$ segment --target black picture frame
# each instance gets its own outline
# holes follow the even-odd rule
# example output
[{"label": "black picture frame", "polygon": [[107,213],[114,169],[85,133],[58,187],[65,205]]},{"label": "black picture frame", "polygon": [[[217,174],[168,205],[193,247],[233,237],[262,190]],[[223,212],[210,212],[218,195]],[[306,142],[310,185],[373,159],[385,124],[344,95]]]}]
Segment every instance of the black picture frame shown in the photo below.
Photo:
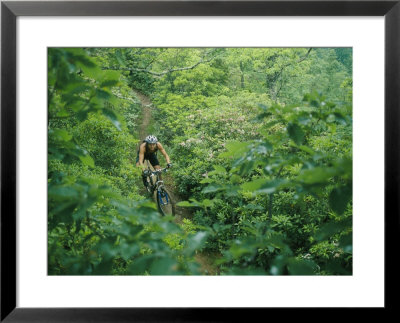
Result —
[{"label": "black picture frame", "polygon": [[56,1],[5,1],[1,3],[1,287],[1,322],[132,322],[146,322],[235,321],[240,317],[238,311],[255,318],[266,309],[222,308],[57,308],[16,308],[17,291],[16,286],[16,213],[17,209],[16,152],[16,35],[16,20],[18,16],[385,16],[385,168],[384,172],[385,190],[385,309],[394,309],[396,305],[390,295],[398,284],[398,274],[390,274],[394,267],[392,263],[398,254],[396,243],[391,243],[391,239],[399,235],[399,156],[400,64],[400,0],[390,1],[320,1],[277,1],[259,0],[257,1],[85,1],[62,2]]}]

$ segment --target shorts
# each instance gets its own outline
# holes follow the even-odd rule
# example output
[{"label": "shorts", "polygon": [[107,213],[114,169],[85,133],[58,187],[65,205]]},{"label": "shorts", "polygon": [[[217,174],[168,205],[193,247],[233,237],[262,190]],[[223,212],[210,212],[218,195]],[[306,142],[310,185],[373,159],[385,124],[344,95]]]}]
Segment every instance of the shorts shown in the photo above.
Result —
[{"label": "shorts", "polygon": [[[156,153],[145,153],[144,156],[144,160],[148,160],[153,167],[158,165],[160,164],[157,158]],[[140,162],[139,161],[139,150],[137,153],[136,163]]]}]

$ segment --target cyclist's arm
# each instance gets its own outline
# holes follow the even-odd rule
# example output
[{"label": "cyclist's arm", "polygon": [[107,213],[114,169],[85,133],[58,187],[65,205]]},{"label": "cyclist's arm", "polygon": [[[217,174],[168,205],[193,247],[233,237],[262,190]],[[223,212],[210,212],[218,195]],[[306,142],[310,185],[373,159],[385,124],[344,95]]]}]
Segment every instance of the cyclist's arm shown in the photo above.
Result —
[{"label": "cyclist's arm", "polygon": [[139,149],[139,166],[143,168],[144,166],[144,158],[145,148],[145,144],[142,144]]},{"label": "cyclist's arm", "polygon": [[163,147],[161,143],[158,142],[157,144],[158,148],[165,158],[168,165],[170,163],[170,159],[168,155]]}]

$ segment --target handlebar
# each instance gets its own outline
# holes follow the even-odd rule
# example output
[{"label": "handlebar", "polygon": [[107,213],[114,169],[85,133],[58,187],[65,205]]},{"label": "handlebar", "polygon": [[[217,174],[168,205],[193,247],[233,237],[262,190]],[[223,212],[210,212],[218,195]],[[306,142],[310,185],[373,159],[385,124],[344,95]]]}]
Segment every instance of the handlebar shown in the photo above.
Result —
[{"label": "handlebar", "polygon": [[167,166],[166,168],[161,169],[153,171],[152,170],[152,174],[155,174],[163,172],[167,172],[168,170]]},{"label": "handlebar", "polygon": [[157,170],[151,171],[150,169],[144,170],[145,175],[146,173],[148,174],[150,173],[155,175],[159,173],[166,172],[172,167],[172,164],[170,164],[169,168],[168,166],[164,168]]}]

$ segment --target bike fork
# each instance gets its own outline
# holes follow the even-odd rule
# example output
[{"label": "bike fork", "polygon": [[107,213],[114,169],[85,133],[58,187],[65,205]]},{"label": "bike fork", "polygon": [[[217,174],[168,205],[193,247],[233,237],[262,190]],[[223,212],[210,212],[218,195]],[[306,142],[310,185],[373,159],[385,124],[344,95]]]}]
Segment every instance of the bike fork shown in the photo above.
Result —
[{"label": "bike fork", "polygon": [[158,191],[158,196],[159,200],[162,205],[167,205],[169,203],[168,198],[168,194],[165,194],[166,203],[164,203],[161,195],[161,191],[159,189]]}]

